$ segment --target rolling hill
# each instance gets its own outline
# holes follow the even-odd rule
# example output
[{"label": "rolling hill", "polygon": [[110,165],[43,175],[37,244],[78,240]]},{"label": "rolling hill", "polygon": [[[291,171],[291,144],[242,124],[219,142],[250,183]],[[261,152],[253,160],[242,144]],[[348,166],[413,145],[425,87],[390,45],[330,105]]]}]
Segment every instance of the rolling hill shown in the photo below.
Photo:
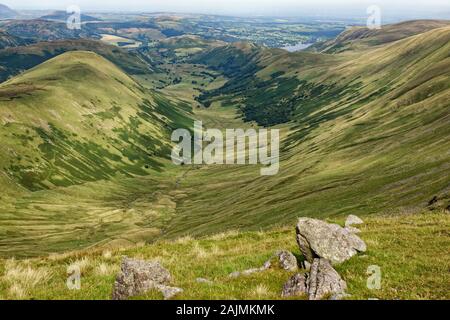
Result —
[{"label": "rolling hill", "polygon": [[[194,83],[174,84],[156,92],[146,89],[111,63],[93,53],[71,52],[60,55],[0,85],[0,117],[3,125],[0,134],[5,156],[0,164],[3,214],[0,219],[0,254],[30,256],[96,246],[117,247],[162,239],[210,235],[233,229],[256,231],[292,224],[298,216],[336,218],[353,213],[363,216],[420,213],[426,215],[429,210],[449,210],[450,192],[449,176],[450,122],[449,106],[450,84],[450,27],[444,26],[356,51],[331,54],[308,52],[293,53],[242,43],[211,48],[190,59],[192,64],[200,64],[226,79],[221,86],[194,88],[203,92],[198,98],[193,92]],[[258,166],[174,166],[163,158],[171,153],[168,135],[173,127],[188,127],[193,118],[204,120],[205,127],[221,128],[280,127],[282,140],[280,174],[270,177],[260,177]],[[193,103],[196,96],[206,107],[191,110],[188,104],[179,102],[180,97]]]},{"label": "rolling hill", "polygon": [[168,111],[160,110],[158,103],[165,103],[162,99],[151,95],[113,64],[93,52],[70,52],[58,56],[19,76],[0,85],[0,116],[2,123],[1,133],[3,154],[1,166],[8,176],[19,181],[20,185],[29,190],[37,190],[71,185],[108,178],[118,173],[129,175],[148,175],[148,168],[158,168],[160,164],[156,157],[164,158],[169,154],[165,136],[173,121],[163,114],[176,113],[175,109]]},{"label": "rolling hill", "polygon": [[5,80],[20,73],[63,53],[70,51],[90,51],[98,54],[114,63],[128,73],[133,74],[139,74],[151,72],[155,70],[152,60],[145,55],[139,54],[139,52],[129,52],[119,48],[105,44],[99,41],[83,39],[75,40],[60,40],[48,42],[41,42],[24,46],[17,46],[13,48],[8,48],[4,50],[0,50],[0,82]]},{"label": "rolling hill", "polygon": [[445,20],[416,20],[414,21],[408,21],[389,25],[385,25],[380,29],[370,29],[366,27],[354,27],[350,28],[341,34],[335,39],[328,41],[316,44],[308,48],[309,51],[317,51],[325,53],[337,53],[346,51],[359,50],[366,48],[385,44],[396,41],[435,29],[449,26],[450,22]]},{"label": "rolling hill", "polygon": [[66,23],[36,19],[34,20],[10,20],[0,23],[0,30],[2,30],[13,36],[27,39],[34,42],[45,41],[61,40],[85,38],[89,38],[90,32],[87,30],[69,30]]},{"label": "rolling hill", "polygon": [[7,6],[2,4],[0,4],[0,19],[10,19],[15,17],[18,15],[16,11],[13,10]]},{"label": "rolling hill", "polygon": [[[40,17],[40,19],[45,20],[55,21],[66,22],[72,14],[65,12],[67,11],[55,11],[47,15]],[[82,23],[89,22],[94,22],[103,21],[100,19],[89,15],[81,14],[81,21]]]},{"label": "rolling hill", "polygon": [[[449,110],[450,78],[450,27],[444,27],[393,42],[356,56],[301,53],[281,55],[266,65],[258,63],[246,77],[233,77],[224,87],[205,93],[211,104],[211,112],[218,115],[218,108],[226,110],[238,105],[245,119],[252,119],[262,125],[270,125],[275,114],[285,136],[280,173],[272,178],[260,177],[250,168],[213,167],[190,174],[185,183],[187,190],[198,190],[206,178],[210,181],[204,192],[188,192],[189,200],[178,205],[179,214],[171,221],[165,236],[185,234],[197,235],[218,232],[226,226],[255,230],[262,227],[293,220],[299,215],[326,217],[354,212],[365,215],[386,212],[416,212],[425,209],[434,196],[443,208],[449,208],[450,190],[450,159],[447,151],[450,147],[450,115]],[[239,55],[227,53],[225,60]],[[256,56],[252,52],[246,59]],[[292,87],[286,87],[286,83],[292,83]]]},{"label": "rolling hill", "polygon": [[21,38],[13,36],[10,35],[5,32],[0,31],[0,50],[1,50],[8,47],[15,47],[23,45],[30,43],[30,42]]}]

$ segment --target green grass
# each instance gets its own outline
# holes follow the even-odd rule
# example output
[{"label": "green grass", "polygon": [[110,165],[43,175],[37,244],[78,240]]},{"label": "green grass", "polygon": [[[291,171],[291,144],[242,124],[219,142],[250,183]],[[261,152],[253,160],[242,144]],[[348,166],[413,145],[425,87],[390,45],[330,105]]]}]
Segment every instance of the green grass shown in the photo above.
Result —
[{"label": "green grass", "polygon": [[[441,28],[379,47],[355,57],[307,53],[287,54],[242,44],[225,47],[224,60],[235,50],[241,50],[230,70],[219,71],[222,61],[212,61],[214,70],[188,63],[163,66],[173,70],[167,75],[153,74],[130,77],[98,55],[81,52],[62,55],[0,86],[0,116],[5,125],[0,131],[4,155],[0,160],[1,213],[0,218],[0,255],[27,257],[90,247],[110,242],[115,246],[154,241],[158,239],[172,240],[186,235],[207,236],[237,228],[243,231],[267,230],[288,225],[299,215],[326,218],[339,218],[351,213],[363,216],[424,211],[433,197],[438,196],[440,209],[449,206],[449,147],[448,60],[449,28]],[[203,120],[206,127],[228,128],[257,126],[251,122],[243,123],[239,107],[246,100],[246,94],[213,96],[210,108],[194,107],[201,90],[216,89],[222,84],[239,89],[244,81],[237,79],[239,69],[250,61],[245,72],[258,70],[255,81],[275,83],[297,77],[304,97],[294,109],[291,122],[280,124],[282,143],[280,174],[261,178],[258,166],[193,166],[175,167],[166,158],[170,151],[168,139],[171,129],[189,126],[193,118]],[[265,88],[260,96],[266,98],[270,92],[281,101],[291,93],[281,88]],[[339,89],[334,100],[328,91],[315,90],[318,83]],[[153,89],[154,80],[165,82],[157,94]],[[173,83],[173,74],[182,77],[182,82]],[[259,98],[261,105],[270,100]]]},{"label": "green grass", "polygon": [[[100,248],[68,254],[56,255],[46,258],[26,260],[0,260],[0,297],[4,299],[110,299],[115,277],[119,270],[121,257],[125,255],[133,258],[160,261],[173,275],[173,285],[183,288],[184,292],[176,298],[181,299],[280,299],[281,288],[291,274],[276,267],[268,271],[235,279],[229,278],[229,273],[261,266],[276,250],[285,249],[290,250],[301,259],[295,240],[295,220],[291,220],[291,227],[271,230],[266,232],[246,232],[232,231],[211,237],[197,238],[186,237],[173,241],[159,241],[151,245],[139,245],[128,248],[116,249]],[[420,214],[372,217],[365,219],[361,235],[368,245],[368,251],[340,265],[337,269],[346,281],[351,299],[449,299],[448,286],[449,279],[448,268],[450,264],[448,255],[443,254],[450,244],[450,219],[448,213],[424,212]],[[66,268],[73,264],[78,264],[82,270],[81,290],[69,291],[66,286]],[[382,274],[381,290],[367,289],[367,268],[372,265],[380,266]],[[162,299],[161,295],[155,291],[134,299]],[[210,279],[212,284],[196,283],[198,277]]]}]

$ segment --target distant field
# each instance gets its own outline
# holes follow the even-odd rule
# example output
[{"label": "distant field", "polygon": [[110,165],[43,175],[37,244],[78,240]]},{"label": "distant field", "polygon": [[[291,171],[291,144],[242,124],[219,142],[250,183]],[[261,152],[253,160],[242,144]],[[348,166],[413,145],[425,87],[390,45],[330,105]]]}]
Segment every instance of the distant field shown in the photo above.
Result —
[{"label": "distant field", "polygon": [[106,34],[102,34],[101,42],[102,41],[111,45],[115,45],[124,48],[137,48],[141,46],[142,44],[143,43],[132,39],[122,37],[114,35]]}]

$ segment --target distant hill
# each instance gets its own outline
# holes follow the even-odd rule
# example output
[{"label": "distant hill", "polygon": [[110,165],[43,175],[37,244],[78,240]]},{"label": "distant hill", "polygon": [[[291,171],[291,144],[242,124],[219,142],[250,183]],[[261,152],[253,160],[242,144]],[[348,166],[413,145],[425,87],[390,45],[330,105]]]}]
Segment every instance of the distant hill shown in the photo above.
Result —
[{"label": "distant hill", "polygon": [[182,123],[173,123],[172,114],[182,120],[182,116],[177,116],[176,107],[160,96],[144,89],[116,66],[96,53],[83,51],[64,53],[0,85],[0,120],[2,124],[0,131],[0,139],[3,151],[0,163],[1,170],[18,182],[22,187],[31,190],[38,190],[71,185],[104,179],[120,174],[127,176],[138,175],[147,175],[150,169],[157,170],[161,165],[158,159],[167,157],[170,153],[170,133],[173,127],[178,128]]},{"label": "distant hill", "polygon": [[316,51],[326,53],[337,53],[352,50],[363,49],[369,47],[380,45],[396,41],[415,35],[434,29],[444,27],[450,25],[450,21],[444,20],[417,20],[413,21],[408,21],[389,25],[385,25],[380,29],[369,29],[366,27],[353,27],[343,32],[335,39],[329,41],[318,43],[307,49],[307,51]]},{"label": "distant hill", "polygon": [[68,29],[66,23],[44,20],[12,20],[2,24],[0,28],[9,34],[17,37],[26,38],[36,42],[43,41],[47,41],[72,39],[76,39],[84,37],[89,37],[90,33],[86,28],[79,30],[72,30]]},{"label": "distant hill", "polygon": [[136,52],[129,52],[111,45],[105,44],[99,41],[83,39],[78,39],[74,40],[60,40],[48,42],[44,42],[0,50],[0,82],[4,81],[10,77],[18,74],[63,53],[70,51],[91,51],[96,53],[114,63],[125,71],[132,74],[139,74],[147,72],[151,72],[155,70],[152,61],[147,57]]},{"label": "distant hill", "polygon": [[30,41],[17,37],[11,35],[7,33],[0,30],[0,50],[9,47],[15,47],[23,45],[30,43]]},{"label": "distant hill", "polygon": [[16,11],[13,10],[7,6],[2,4],[0,4],[0,19],[8,19],[16,17],[18,15]]},{"label": "distant hill", "polygon": [[[50,20],[55,21],[66,22],[67,20],[71,15],[65,11],[56,11],[52,13],[41,17],[40,19],[45,20]],[[103,20],[89,15],[81,14],[81,22],[92,22],[101,21]]]}]

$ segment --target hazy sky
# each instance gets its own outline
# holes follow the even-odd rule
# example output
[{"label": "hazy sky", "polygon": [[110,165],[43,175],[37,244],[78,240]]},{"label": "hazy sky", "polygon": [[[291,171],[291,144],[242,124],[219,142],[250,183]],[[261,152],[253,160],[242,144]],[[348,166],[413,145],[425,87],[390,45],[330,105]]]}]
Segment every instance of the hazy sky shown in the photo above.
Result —
[{"label": "hazy sky", "polygon": [[0,2],[17,9],[63,9],[72,4],[77,4],[85,11],[93,10],[102,11],[146,11],[150,12],[161,11],[221,14],[256,15],[290,15],[341,14],[347,12],[351,14],[365,14],[365,10],[369,5],[378,4],[386,14],[407,15],[412,12],[421,13],[425,15],[436,12],[445,13],[450,13],[450,0],[444,0],[37,0],[0,0]]}]

